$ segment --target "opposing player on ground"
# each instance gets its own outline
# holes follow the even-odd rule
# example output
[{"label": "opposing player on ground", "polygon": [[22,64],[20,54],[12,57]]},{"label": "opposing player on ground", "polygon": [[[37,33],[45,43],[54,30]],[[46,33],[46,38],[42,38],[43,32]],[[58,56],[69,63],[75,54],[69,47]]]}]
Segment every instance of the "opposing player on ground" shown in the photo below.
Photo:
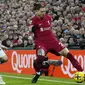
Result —
[{"label": "opposing player on ground", "polygon": [[35,67],[36,73],[36,74],[32,80],[32,83],[36,83],[39,77],[42,73],[42,71],[41,71],[43,67],[43,62],[48,60],[47,56],[46,56],[48,52],[50,52],[56,55],[64,56],[71,61],[72,65],[79,71],[83,71],[82,67],[80,65],[76,59],[74,57],[69,51],[62,43],[58,41],[52,31],[52,22],[51,24],[52,20],[52,17],[50,15],[46,14],[46,10],[45,7],[44,7],[40,4],[36,4],[35,2],[34,6],[33,11],[34,9],[35,15],[32,19],[32,25],[28,28],[31,29],[32,29],[32,31],[34,34],[34,39],[36,51],[37,58],[36,61],[35,65],[36,63],[36,69]]}]

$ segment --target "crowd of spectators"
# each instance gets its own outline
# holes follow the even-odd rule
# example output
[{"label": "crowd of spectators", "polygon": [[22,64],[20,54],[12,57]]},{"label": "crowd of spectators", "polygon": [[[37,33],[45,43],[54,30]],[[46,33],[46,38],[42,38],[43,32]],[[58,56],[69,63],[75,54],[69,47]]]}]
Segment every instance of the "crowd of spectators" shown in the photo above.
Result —
[{"label": "crowd of spectators", "polygon": [[77,46],[82,49],[84,49],[85,45],[85,4],[80,2],[80,0],[6,0],[6,2],[0,3],[0,38],[2,42],[2,44],[8,47],[12,47],[10,48],[17,47],[25,47],[34,46],[33,37],[33,33],[30,33],[29,30],[29,25],[31,22],[31,20],[34,15],[33,10],[32,12],[33,5],[35,2],[40,3],[44,6],[45,6],[48,14],[52,15],[53,19],[52,23],[53,25],[52,30],[53,28],[54,35],[55,33],[56,38],[60,40],[60,42],[64,43],[68,48]]}]

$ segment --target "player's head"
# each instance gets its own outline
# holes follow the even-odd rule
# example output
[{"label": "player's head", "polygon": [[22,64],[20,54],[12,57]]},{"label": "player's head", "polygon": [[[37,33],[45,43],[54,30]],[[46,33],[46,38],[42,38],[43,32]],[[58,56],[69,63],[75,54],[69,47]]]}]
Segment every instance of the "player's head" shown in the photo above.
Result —
[{"label": "player's head", "polygon": [[38,3],[34,3],[34,5],[33,9],[35,12],[35,14],[41,18],[43,17],[46,12],[46,11],[45,7]]}]

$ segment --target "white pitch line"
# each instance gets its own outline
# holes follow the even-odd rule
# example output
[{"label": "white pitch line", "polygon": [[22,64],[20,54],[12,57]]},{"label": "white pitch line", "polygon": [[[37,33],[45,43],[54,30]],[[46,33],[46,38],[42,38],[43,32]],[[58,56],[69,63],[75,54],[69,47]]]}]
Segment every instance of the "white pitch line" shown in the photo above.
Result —
[{"label": "white pitch line", "polygon": [[[41,81],[46,81],[53,82],[57,82],[69,84],[75,84],[79,85],[77,84],[81,85],[79,84],[84,85],[83,83],[75,83],[77,82],[73,83],[75,82],[69,82],[56,80],[44,79],[38,79]],[[15,78],[22,79],[27,79],[31,80],[33,78],[28,78],[30,77],[26,78],[26,77],[14,76],[2,75],[0,75],[0,76],[7,77]]]}]

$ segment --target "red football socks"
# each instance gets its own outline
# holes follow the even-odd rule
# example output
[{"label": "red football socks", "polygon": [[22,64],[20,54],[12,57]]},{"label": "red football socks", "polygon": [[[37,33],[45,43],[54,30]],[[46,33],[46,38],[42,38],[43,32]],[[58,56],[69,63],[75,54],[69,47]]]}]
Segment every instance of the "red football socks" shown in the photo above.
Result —
[{"label": "red football socks", "polygon": [[68,52],[67,57],[75,68],[79,71],[83,71],[83,69],[82,68],[78,62],[70,52],[69,54]]}]

